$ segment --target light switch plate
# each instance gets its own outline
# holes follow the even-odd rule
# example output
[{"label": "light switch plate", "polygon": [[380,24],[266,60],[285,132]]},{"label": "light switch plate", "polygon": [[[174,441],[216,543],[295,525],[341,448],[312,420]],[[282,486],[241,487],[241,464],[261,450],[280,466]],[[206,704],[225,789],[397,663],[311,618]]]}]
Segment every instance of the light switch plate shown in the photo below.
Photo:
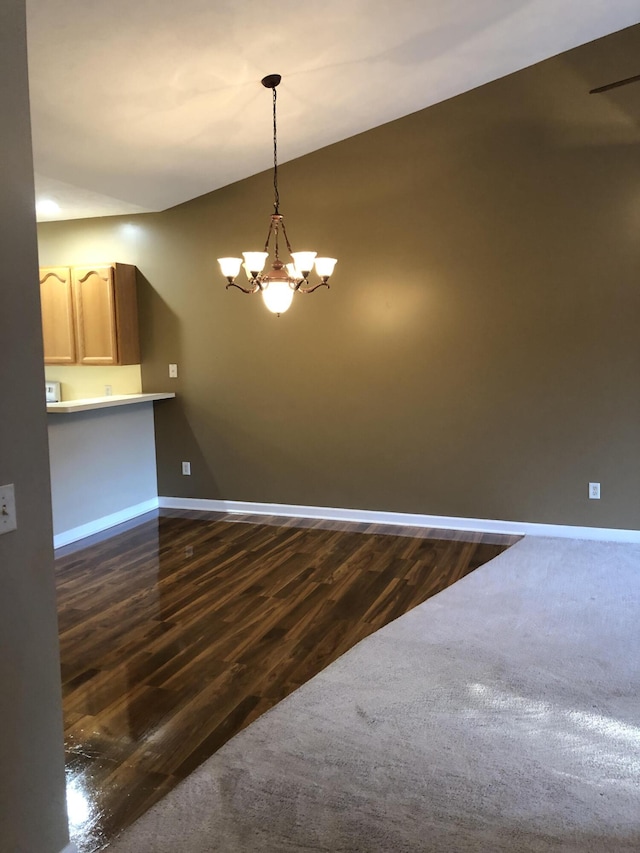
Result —
[{"label": "light switch plate", "polygon": [[0,535],[9,532],[17,528],[15,505],[14,484],[0,486]]}]

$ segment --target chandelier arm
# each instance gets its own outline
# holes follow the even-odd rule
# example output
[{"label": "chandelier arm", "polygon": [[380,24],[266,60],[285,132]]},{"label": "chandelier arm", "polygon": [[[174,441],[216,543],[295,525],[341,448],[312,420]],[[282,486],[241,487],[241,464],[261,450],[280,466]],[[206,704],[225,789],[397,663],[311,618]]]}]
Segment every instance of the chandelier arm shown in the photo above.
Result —
[{"label": "chandelier arm", "polygon": [[299,285],[295,289],[302,293],[312,293],[319,288],[325,286],[329,289],[330,287],[329,283],[324,281],[320,281],[320,282],[312,286],[308,287],[302,287]]},{"label": "chandelier arm", "polygon": [[234,287],[240,290],[244,293],[248,294],[252,294],[262,289],[261,285],[259,280],[256,280],[253,288],[246,288],[240,285],[235,282],[230,282],[226,285],[226,289],[229,289],[229,287]]}]

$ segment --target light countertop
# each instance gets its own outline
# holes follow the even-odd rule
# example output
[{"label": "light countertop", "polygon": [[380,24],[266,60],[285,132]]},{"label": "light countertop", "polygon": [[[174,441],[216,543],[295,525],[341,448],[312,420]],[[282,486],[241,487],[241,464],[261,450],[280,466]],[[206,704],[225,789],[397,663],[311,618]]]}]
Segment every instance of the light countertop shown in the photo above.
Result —
[{"label": "light countertop", "polygon": [[149,402],[174,398],[176,393],[140,393],[138,394],[116,395],[56,402],[56,403],[46,403],[47,413],[70,413]]}]

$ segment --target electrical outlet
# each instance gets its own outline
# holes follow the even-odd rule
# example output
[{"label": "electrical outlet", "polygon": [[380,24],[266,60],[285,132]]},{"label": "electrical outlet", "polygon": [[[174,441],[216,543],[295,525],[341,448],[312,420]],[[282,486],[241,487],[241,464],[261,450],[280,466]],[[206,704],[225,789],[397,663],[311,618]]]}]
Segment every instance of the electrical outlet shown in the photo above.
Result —
[{"label": "electrical outlet", "polygon": [[107,384],[104,387],[105,396],[112,396],[112,385]]},{"label": "electrical outlet", "polygon": [[185,475],[191,475],[191,467],[190,462],[186,461],[182,461],[182,474]]},{"label": "electrical outlet", "polygon": [[17,527],[14,486],[13,484],[0,486],[0,535],[16,529]]},{"label": "electrical outlet", "polygon": [[169,377],[172,378],[177,378],[178,376],[178,365],[174,363],[170,363],[169,366]]},{"label": "electrical outlet", "polygon": [[601,496],[600,491],[600,483],[589,483],[589,499],[597,499],[599,500]]}]

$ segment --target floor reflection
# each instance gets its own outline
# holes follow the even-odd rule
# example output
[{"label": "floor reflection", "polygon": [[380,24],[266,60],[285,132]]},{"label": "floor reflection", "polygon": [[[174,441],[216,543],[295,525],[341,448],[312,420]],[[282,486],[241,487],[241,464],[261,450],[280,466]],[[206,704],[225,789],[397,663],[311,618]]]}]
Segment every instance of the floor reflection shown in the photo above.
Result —
[{"label": "floor reflection", "polygon": [[69,767],[66,772],[66,792],[70,839],[76,846],[79,853],[96,853],[108,847],[109,839],[105,836],[103,828],[104,810],[100,808],[96,798],[97,791],[93,780],[86,781],[86,772],[76,773]]}]

